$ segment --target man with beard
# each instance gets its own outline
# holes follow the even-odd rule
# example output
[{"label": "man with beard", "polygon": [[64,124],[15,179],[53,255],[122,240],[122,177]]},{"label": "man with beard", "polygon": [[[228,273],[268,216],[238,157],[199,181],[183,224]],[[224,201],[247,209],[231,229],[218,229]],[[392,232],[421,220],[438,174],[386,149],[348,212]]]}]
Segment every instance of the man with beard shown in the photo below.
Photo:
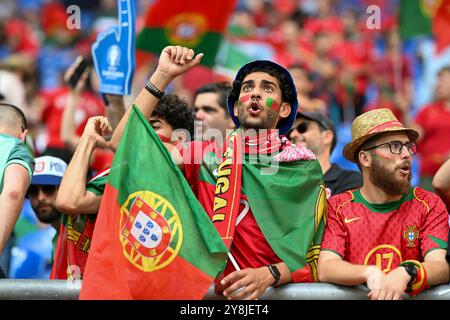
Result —
[{"label": "man with beard", "polygon": [[331,197],[329,203],[328,219],[319,259],[318,272],[319,280],[344,285],[357,285],[366,283],[370,291],[368,295],[369,299],[401,299],[403,292],[416,295],[429,286],[449,282],[449,267],[445,258],[447,246],[448,224],[448,213],[442,200],[436,195],[418,187],[414,188],[410,187],[411,173],[411,159],[417,150],[416,141],[418,134],[415,130],[406,128],[395,117],[389,109],[377,109],[358,116],[352,123],[352,141],[344,147],[344,155],[348,160],[356,162],[362,173],[364,185],[359,189]]},{"label": "man with beard", "polygon": [[35,170],[31,180],[30,188],[28,188],[27,195],[30,201],[32,207],[39,221],[50,224],[59,232],[61,213],[56,209],[55,204],[58,191],[63,175],[68,165],[62,160],[58,158],[50,156],[43,156],[41,157],[35,158]]},{"label": "man with beard", "polygon": [[[210,217],[226,245],[230,250],[229,259],[222,274],[216,280],[216,292],[224,295],[229,299],[257,299],[270,287],[292,282],[316,282],[316,268],[323,228],[323,208],[325,197],[320,166],[313,153],[306,148],[293,146],[283,135],[287,133],[295,120],[298,106],[296,90],[291,76],[285,68],[271,61],[259,60],[244,65],[237,74],[227,101],[228,111],[237,129],[228,135],[223,144],[223,151],[217,156],[209,147],[214,141],[205,147],[205,142],[195,141],[180,150],[183,158],[182,168],[185,176],[206,212]],[[199,64],[203,54],[195,55],[193,49],[177,46],[168,46],[162,50],[157,68],[134,102],[145,117],[149,117],[168,85],[173,79]],[[112,146],[118,145],[130,112],[130,108],[120,122],[112,137]],[[200,152],[193,152],[196,143],[201,146]]]}]

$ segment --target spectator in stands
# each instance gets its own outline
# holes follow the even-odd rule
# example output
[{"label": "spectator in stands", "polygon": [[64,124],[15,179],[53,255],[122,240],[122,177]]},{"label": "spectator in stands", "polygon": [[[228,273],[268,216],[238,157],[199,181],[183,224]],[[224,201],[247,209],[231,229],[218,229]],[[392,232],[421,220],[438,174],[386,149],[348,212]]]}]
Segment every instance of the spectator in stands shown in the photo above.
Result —
[{"label": "spectator in stands", "polygon": [[[213,137],[221,147],[220,141],[223,141],[226,135],[226,131],[235,128],[233,121],[230,116],[226,105],[227,98],[231,90],[231,84],[224,82],[222,83],[211,83],[200,87],[195,91],[194,106],[196,120],[200,121],[201,125],[202,140],[209,140]],[[220,138],[218,135],[220,132]]]},{"label": "spectator in stands", "polygon": [[[30,183],[34,168],[34,160],[29,150],[24,143],[27,132],[27,122],[25,116],[21,110],[15,106],[4,103],[0,103],[0,206],[1,210],[0,219],[0,255],[1,255],[21,211],[23,205],[23,201]],[[0,278],[7,277],[0,267]]]},{"label": "spectator in stands", "polygon": [[356,285],[366,283],[370,291],[368,295],[369,299],[400,299],[405,291],[414,296],[429,286],[449,282],[449,267],[445,258],[449,228],[448,223],[448,213],[442,201],[437,195],[417,187],[411,189],[411,158],[417,151],[416,141],[419,135],[417,131],[405,127],[395,117],[389,109],[378,109],[363,114],[355,119],[352,124],[352,141],[344,147],[344,156],[349,160],[357,163],[362,173],[364,184],[360,189],[343,193],[329,198],[328,219],[319,257],[318,270],[319,281],[345,285]]},{"label": "spectator in stands", "polygon": [[348,190],[354,189],[362,186],[362,180],[361,176],[358,172],[341,169],[338,165],[330,163],[330,157],[337,143],[337,133],[334,123],[326,116],[319,112],[302,112],[297,114],[297,119],[292,129],[288,134],[289,139],[296,145],[309,148],[316,156],[321,166],[324,175],[323,179],[327,189],[327,196],[338,194]]},{"label": "spectator in stands", "polygon": [[404,117],[417,132],[418,130],[420,137],[420,145],[419,152],[421,163],[420,173],[421,175],[421,186],[425,189],[432,190],[432,181],[433,177],[439,168],[450,156],[450,140],[442,137],[450,137],[450,66],[446,66],[439,71],[438,76],[436,90],[436,101],[423,107],[417,115],[413,123],[409,116],[409,108],[403,109]]},{"label": "spectator in stands", "polygon": [[67,166],[67,164],[62,160],[58,158],[49,156],[44,156],[33,159],[35,160],[35,168],[31,183],[26,195],[30,200],[31,205],[36,215],[40,222],[51,224],[58,232],[60,227],[61,214],[55,206],[56,199],[60,183]]},{"label": "spectator in stands", "polygon": [[312,97],[313,87],[313,83],[312,76],[304,66],[297,64],[293,64],[288,69],[291,74],[295,84],[297,91],[297,96],[299,103],[302,112],[320,112],[325,113],[328,111],[325,104],[323,100],[316,98]]}]

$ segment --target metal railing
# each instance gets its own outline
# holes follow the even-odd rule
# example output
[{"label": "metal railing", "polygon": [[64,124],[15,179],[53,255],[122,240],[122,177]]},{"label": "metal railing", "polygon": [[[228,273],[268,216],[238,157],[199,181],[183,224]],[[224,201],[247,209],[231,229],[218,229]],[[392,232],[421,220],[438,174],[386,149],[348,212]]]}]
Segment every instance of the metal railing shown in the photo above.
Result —
[{"label": "metal railing", "polygon": [[[0,299],[7,300],[77,300],[81,286],[81,281],[50,280],[34,279],[0,279]],[[311,284],[297,283],[284,285],[278,288],[269,288],[259,300],[367,300],[368,289],[364,286],[346,287],[323,283],[317,284]],[[416,297],[412,298],[404,294],[404,299],[427,300],[450,300],[450,285],[440,285],[424,291]],[[211,287],[205,297],[208,300],[221,300],[225,297],[216,295]]]}]

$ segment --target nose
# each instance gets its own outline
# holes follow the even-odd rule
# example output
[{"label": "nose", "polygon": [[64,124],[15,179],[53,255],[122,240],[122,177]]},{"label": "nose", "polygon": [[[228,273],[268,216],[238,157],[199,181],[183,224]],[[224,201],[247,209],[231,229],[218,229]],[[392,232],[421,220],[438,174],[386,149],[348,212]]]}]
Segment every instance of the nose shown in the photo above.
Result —
[{"label": "nose", "polygon": [[40,187],[38,190],[37,199],[40,201],[44,200],[48,197],[46,195]]},{"label": "nose", "polygon": [[203,121],[205,118],[205,112],[202,111],[202,109],[199,109],[196,113],[195,115],[197,120]]},{"label": "nose", "polygon": [[252,91],[251,95],[252,99],[260,99],[261,97],[261,90],[256,86]]},{"label": "nose", "polygon": [[401,154],[400,155],[402,159],[407,159],[411,158],[412,155],[410,153],[408,149],[404,144],[401,150]]}]

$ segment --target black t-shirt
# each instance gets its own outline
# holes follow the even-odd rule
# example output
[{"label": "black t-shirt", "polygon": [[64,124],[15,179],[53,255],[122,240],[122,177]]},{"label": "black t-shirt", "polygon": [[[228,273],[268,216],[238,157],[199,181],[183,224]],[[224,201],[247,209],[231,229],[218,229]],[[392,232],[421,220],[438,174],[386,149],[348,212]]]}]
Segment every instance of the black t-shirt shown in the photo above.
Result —
[{"label": "black t-shirt", "polygon": [[350,190],[361,187],[363,183],[360,173],[353,171],[348,170],[344,170],[336,164],[332,164],[331,168],[324,174],[324,182],[326,187],[330,189],[332,195],[338,194],[348,190]]}]

